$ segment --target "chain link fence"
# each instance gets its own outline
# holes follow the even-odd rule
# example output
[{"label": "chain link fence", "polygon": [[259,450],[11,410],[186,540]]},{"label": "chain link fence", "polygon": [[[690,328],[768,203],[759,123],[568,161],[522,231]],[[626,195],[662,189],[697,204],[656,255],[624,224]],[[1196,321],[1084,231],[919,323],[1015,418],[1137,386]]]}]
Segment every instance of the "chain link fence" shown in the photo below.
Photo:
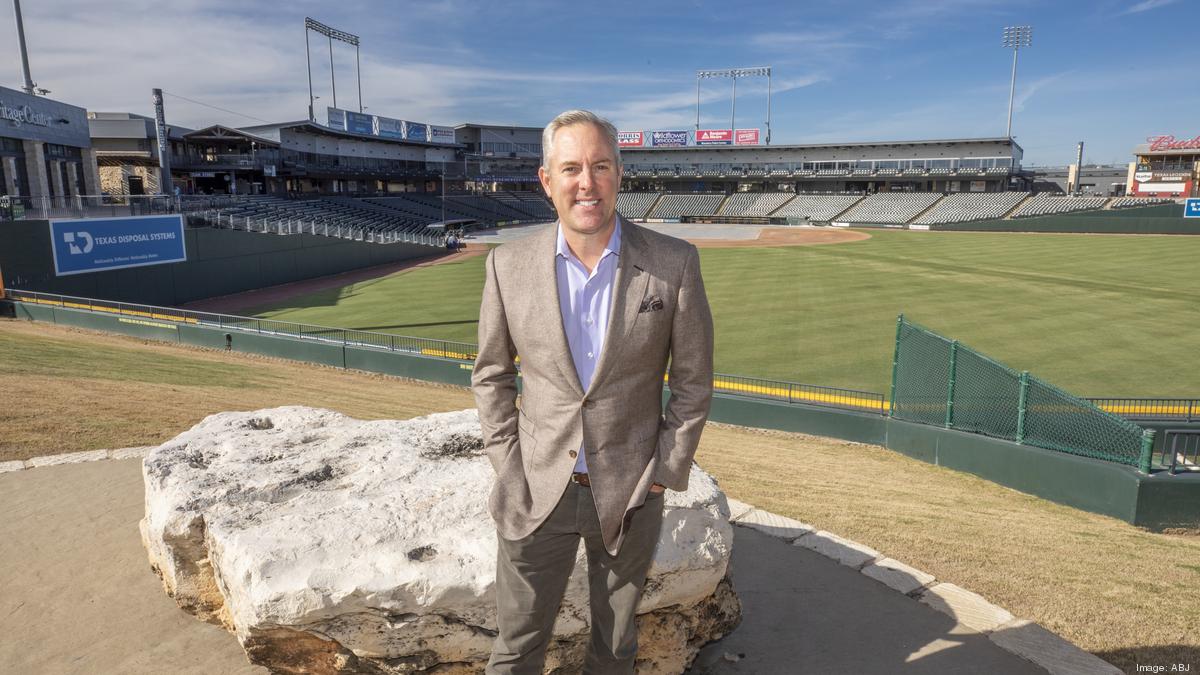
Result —
[{"label": "chain link fence", "polygon": [[1018,372],[957,342],[911,322],[900,316],[897,325],[890,412],[893,418],[975,433],[1056,451],[1135,466],[1144,473],[1150,473],[1153,433],[1096,406],[1092,402],[1072,395],[1025,372]]}]

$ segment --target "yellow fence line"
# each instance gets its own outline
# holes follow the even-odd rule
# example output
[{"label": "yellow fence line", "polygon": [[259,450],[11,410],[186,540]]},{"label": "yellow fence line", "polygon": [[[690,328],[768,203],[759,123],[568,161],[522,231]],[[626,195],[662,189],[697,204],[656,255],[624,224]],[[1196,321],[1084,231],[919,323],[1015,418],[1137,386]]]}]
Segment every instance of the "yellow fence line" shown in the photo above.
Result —
[{"label": "yellow fence line", "polygon": [[[885,400],[881,402],[847,393],[825,393],[800,390],[796,391],[784,386],[730,380],[719,377],[714,379],[714,390],[722,393],[747,394],[771,397],[786,401],[831,404],[887,412],[891,404]],[[25,296],[9,291],[15,301],[139,317],[180,323],[199,324],[199,320],[193,317],[155,312],[53,300]],[[1182,403],[1152,406],[1135,403],[1099,405],[1101,409],[1110,413],[1126,416],[1160,416],[1171,415],[1183,417],[1193,413],[1200,407]],[[422,348],[419,353],[423,355],[467,361],[474,361],[476,354],[442,349]],[[1031,410],[1051,412],[1061,408],[1061,412],[1080,410],[1071,406],[1052,406],[1031,406]],[[669,383],[669,377],[664,375],[664,381]]]}]

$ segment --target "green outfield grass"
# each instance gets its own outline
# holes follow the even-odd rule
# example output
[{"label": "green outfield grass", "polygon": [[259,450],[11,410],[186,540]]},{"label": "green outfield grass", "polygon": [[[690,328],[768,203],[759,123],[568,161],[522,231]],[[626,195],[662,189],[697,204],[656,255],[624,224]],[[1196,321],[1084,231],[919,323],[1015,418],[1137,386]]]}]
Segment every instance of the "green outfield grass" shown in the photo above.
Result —
[{"label": "green outfield grass", "polygon": [[[896,317],[899,313],[1018,368],[1028,370],[1075,393],[1088,396],[1200,396],[1195,327],[1200,326],[1200,287],[1194,262],[1200,258],[1200,237],[908,232],[880,230],[868,240],[828,246],[702,249],[703,271],[716,322],[717,367],[720,372],[888,392]],[[410,271],[254,310],[255,315],[291,321],[474,342],[483,270],[482,256]]]}]

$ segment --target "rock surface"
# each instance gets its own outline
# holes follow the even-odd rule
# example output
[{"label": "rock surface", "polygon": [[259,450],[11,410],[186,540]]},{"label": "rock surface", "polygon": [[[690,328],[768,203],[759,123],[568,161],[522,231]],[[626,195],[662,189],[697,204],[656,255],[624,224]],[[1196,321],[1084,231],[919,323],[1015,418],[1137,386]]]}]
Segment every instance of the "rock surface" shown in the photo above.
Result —
[{"label": "rock surface", "polygon": [[[139,525],[152,567],[181,608],[235,632],[251,660],[278,672],[354,673],[465,673],[482,671],[495,634],[494,597],[495,531],[485,505],[493,474],[482,450],[475,410],[438,414],[407,421],[359,421],[328,410],[286,407],[247,413],[219,413],[148,453],[143,463],[147,513]],[[731,631],[740,618],[740,606],[726,576],[733,538],[726,498],[709,475],[693,465],[688,492],[668,492],[662,533],[639,612],[639,673],[682,673],[702,645]],[[578,672],[587,641],[586,559],[581,549],[558,620],[547,664],[548,672]]]}]

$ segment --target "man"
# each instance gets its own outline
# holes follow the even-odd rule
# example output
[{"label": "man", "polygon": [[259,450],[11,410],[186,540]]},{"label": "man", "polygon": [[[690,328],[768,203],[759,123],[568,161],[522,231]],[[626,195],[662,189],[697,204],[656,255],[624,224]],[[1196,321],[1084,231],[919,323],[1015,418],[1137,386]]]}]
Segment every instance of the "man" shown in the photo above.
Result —
[{"label": "man", "polygon": [[[539,177],[558,214],[557,227],[498,248],[488,256],[479,327],[479,351],[472,379],[486,452],[497,474],[488,504],[498,532],[497,595],[499,629],[487,673],[541,673],[554,622],[582,537],[588,562],[591,633],[585,668],[588,673],[633,673],[637,645],[636,609],[659,535],[664,489],[687,490],[690,467],[711,403],[713,330],[695,246],[629,223],[615,212],[622,171],[615,127],[588,111],[567,111],[546,126]],[[663,417],[662,386],[669,358],[671,395]],[[518,410],[515,357],[519,356],[523,388]]]}]

